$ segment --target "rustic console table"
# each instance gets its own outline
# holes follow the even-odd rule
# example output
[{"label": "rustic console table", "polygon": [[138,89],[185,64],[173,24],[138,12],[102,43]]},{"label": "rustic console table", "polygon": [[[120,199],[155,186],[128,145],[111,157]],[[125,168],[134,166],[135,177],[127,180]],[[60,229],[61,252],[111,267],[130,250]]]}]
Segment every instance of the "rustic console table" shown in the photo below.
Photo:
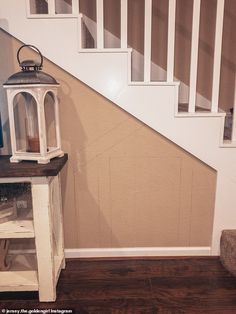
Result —
[{"label": "rustic console table", "polygon": [[11,239],[26,239],[33,238],[35,242],[35,249],[30,253],[26,250],[8,257],[12,262],[9,270],[0,271],[0,291],[39,291],[39,300],[43,302],[55,301],[56,297],[56,286],[60,273],[61,269],[65,268],[65,262],[63,232],[60,182],[59,173],[67,161],[68,157],[66,153],[63,157],[54,159],[46,165],[23,161],[19,163],[10,163],[9,156],[0,156],[0,190],[1,188],[1,183],[29,183],[31,187],[32,205],[32,218],[22,216],[19,209],[17,212],[17,218],[11,221],[5,222],[0,224],[0,241],[8,241]]}]

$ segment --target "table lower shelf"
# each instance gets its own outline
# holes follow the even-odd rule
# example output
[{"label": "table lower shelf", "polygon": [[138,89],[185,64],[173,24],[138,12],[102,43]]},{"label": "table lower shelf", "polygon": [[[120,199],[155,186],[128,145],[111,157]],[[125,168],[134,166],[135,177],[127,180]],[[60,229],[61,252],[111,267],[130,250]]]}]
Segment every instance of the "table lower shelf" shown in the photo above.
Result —
[{"label": "table lower shelf", "polygon": [[[37,263],[35,254],[24,254],[20,255],[12,255],[8,257],[12,262],[10,269],[6,271],[0,271],[0,292],[9,291],[39,291],[38,275],[37,268]],[[54,271],[55,283],[57,283],[62,267],[63,262],[63,258],[59,256],[54,256]]]},{"label": "table lower shelf", "polygon": [[34,230],[33,221],[31,220],[24,220],[18,219],[20,220],[15,220],[7,222],[0,224],[0,239],[6,239],[25,238],[33,238],[35,237]]}]

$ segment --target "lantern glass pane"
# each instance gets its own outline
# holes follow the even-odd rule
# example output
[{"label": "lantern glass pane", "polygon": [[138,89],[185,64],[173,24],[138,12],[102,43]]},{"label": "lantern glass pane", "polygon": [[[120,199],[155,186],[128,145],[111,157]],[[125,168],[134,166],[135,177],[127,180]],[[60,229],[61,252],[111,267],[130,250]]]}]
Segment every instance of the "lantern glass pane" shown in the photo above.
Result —
[{"label": "lantern glass pane", "polygon": [[72,0],[55,0],[55,13],[58,14],[72,14]]},{"label": "lantern glass pane", "polygon": [[37,105],[36,101],[30,93],[23,92],[16,95],[13,102],[14,116],[15,131],[16,149],[19,152],[25,152],[38,153],[40,152],[39,141],[38,117],[37,110]]},{"label": "lantern glass pane", "polygon": [[48,14],[48,2],[45,0],[30,0],[30,14]]},{"label": "lantern glass pane", "polygon": [[55,97],[56,97],[52,92],[48,92],[45,97],[44,102],[45,117],[46,129],[47,143],[47,147],[48,151],[50,151],[57,147],[56,128],[56,120],[55,101]]}]

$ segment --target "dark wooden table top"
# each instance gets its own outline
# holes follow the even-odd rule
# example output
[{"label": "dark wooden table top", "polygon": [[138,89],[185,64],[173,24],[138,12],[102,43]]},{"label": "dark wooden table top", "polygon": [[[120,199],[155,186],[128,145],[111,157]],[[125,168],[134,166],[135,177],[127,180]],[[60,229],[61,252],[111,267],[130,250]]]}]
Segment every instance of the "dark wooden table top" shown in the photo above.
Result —
[{"label": "dark wooden table top", "polygon": [[0,178],[15,177],[33,177],[52,176],[56,176],[61,170],[66,163],[68,159],[68,154],[64,154],[64,156],[62,157],[58,157],[53,159],[47,164],[39,164],[35,161],[22,161],[18,163],[11,163],[10,161],[10,157],[12,156],[4,155],[0,156]]}]

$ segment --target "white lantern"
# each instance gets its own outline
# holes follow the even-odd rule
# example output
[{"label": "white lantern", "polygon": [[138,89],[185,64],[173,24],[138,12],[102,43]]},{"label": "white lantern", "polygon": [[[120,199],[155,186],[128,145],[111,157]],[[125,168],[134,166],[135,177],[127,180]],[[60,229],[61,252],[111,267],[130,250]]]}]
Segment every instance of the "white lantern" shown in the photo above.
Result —
[{"label": "white lantern", "polygon": [[[36,161],[43,164],[50,162],[51,158],[65,155],[61,149],[58,103],[57,92],[59,84],[52,76],[41,71],[43,63],[43,56],[37,48],[31,45],[24,45],[17,51],[17,56],[18,62],[22,70],[10,76],[3,86],[6,90],[7,94],[11,139],[12,153],[11,162],[18,162],[22,160],[29,160]],[[40,63],[33,60],[25,60],[21,62],[19,57],[21,49],[25,47],[30,47],[37,51],[40,58]]]}]

